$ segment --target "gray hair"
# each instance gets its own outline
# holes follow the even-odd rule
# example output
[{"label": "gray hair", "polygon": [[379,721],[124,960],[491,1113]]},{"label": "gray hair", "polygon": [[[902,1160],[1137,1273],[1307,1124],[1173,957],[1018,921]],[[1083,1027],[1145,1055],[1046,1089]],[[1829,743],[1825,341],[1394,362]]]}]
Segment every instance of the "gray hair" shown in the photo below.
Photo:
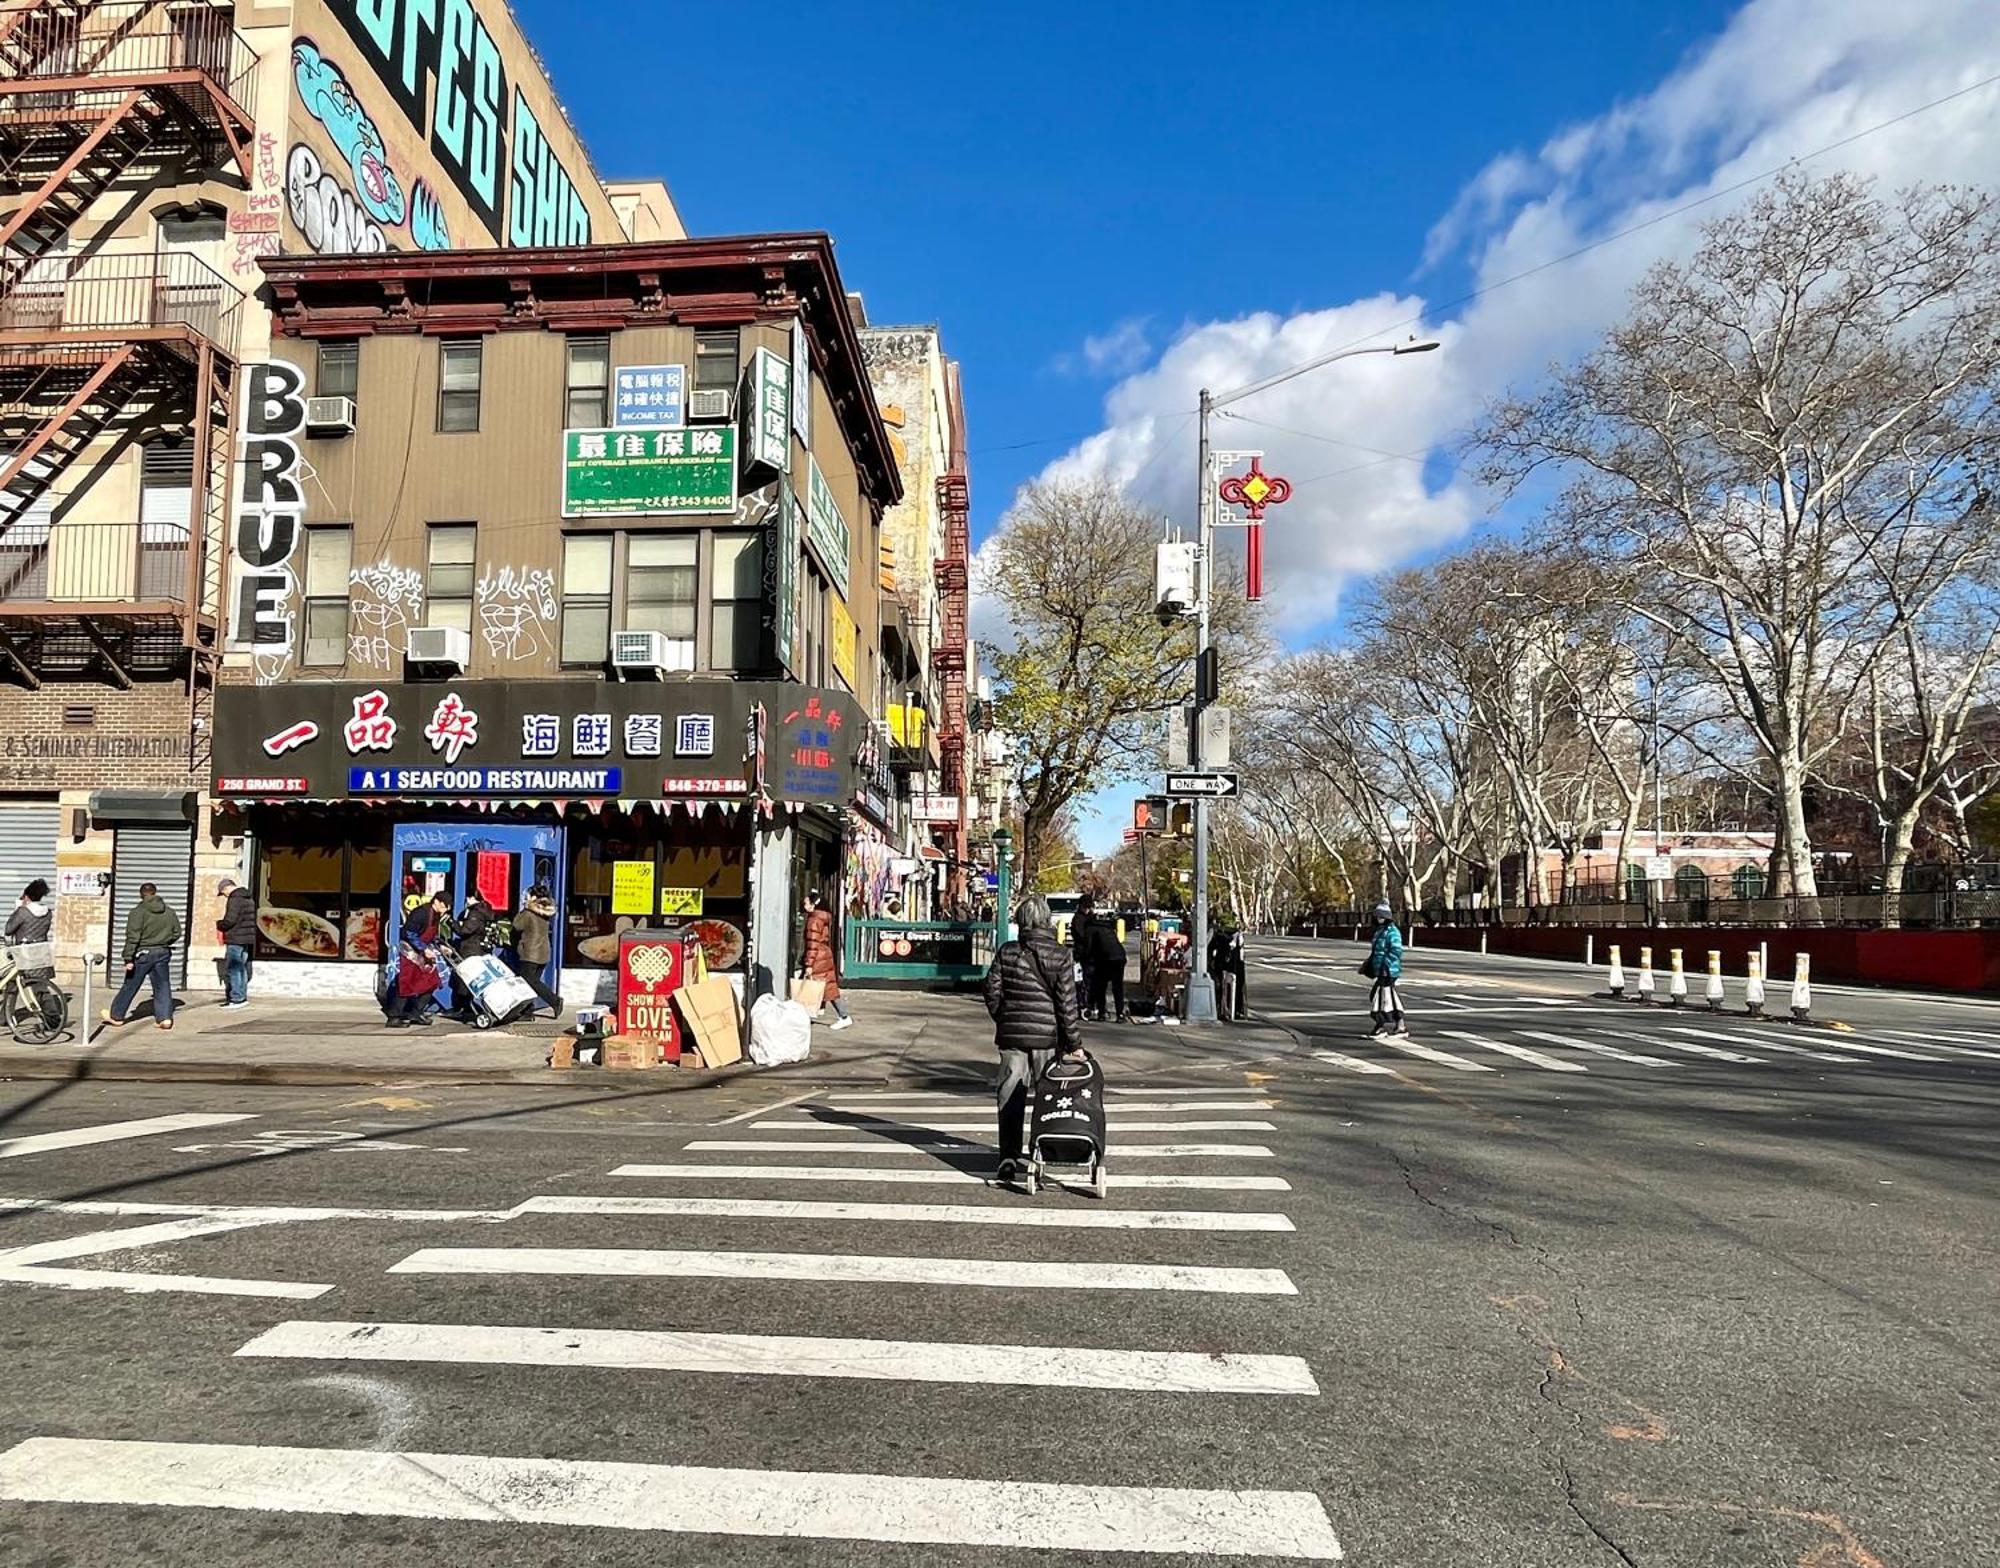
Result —
[{"label": "gray hair", "polygon": [[1021,901],[1016,910],[1016,923],[1023,936],[1034,931],[1052,931],[1054,927],[1053,916],[1046,898],[1039,895],[1031,895]]}]

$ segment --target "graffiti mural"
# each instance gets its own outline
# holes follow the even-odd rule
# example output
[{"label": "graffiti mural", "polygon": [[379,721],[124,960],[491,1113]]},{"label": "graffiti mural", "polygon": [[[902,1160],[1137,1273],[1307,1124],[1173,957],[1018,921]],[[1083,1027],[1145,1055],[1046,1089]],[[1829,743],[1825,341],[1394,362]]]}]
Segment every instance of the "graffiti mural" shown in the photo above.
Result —
[{"label": "graffiti mural", "polygon": [[290,661],[296,631],[292,604],[297,584],[290,563],[302,531],[304,500],[298,439],[305,425],[304,376],[294,365],[275,361],[248,365],[239,446],[242,471],[234,522],[235,580],[232,593],[231,645],[256,654],[259,680],[276,680]]},{"label": "graffiti mural", "polygon": [[554,574],[545,568],[525,569],[503,566],[491,569],[478,581],[476,595],[478,624],[488,652],[494,658],[511,661],[537,658],[555,650],[553,631],[559,616],[559,604]]},{"label": "graffiti mural", "polygon": [[371,118],[364,111],[340,69],[323,57],[311,38],[296,38],[293,49],[294,73],[302,106],[323,125],[335,146],[347,160],[360,204],[372,218],[388,226],[402,225],[409,212],[402,184],[389,164],[386,143]]},{"label": "graffiti mural", "polygon": [[414,568],[378,563],[353,569],[350,574],[349,663],[363,667],[393,672],[406,651],[409,629],[421,624],[424,595],[423,574]]},{"label": "graffiti mural", "polygon": [[251,191],[246,198],[244,210],[230,215],[228,224],[231,244],[230,269],[238,277],[256,275],[258,258],[279,253],[281,246],[280,222],[285,199],[277,155],[278,138],[268,131],[258,133]]},{"label": "graffiti mural", "polygon": [[380,225],[371,220],[359,202],[324,168],[315,150],[300,142],[291,149],[287,169],[287,198],[293,223],[314,253],[325,254],[387,251],[388,245]]},{"label": "graffiti mural", "polygon": [[412,239],[418,248],[430,250],[446,250],[451,248],[451,239],[440,199],[428,182],[420,178],[414,184],[411,195],[409,227]]}]

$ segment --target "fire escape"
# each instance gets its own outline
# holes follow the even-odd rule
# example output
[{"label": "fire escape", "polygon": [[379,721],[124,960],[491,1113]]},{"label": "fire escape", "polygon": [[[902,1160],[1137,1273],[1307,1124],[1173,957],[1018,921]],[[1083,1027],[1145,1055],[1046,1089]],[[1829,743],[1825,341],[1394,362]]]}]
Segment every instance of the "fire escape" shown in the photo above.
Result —
[{"label": "fire escape", "polygon": [[[940,764],[943,792],[961,800],[961,823],[968,784],[966,761],[968,740],[967,681],[967,649],[969,598],[969,484],[962,466],[938,477],[935,491],[945,527],[945,550],[933,568],[940,597],[941,631],[932,653],[933,666],[939,678],[941,703]],[[961,828],[954,827],[953,860],[962,861],[965,849]]]},{"label": "fire escape", "polygon": [[[234,28],[232,6],[32,0],[0,15],[0,679],[27,685],[99,671],[121,687],[170,674],[187,678],[191,735],[205,735],[201,717],[219,650],[231,411],[243,295],[194,254],[156,251],[149,229],[139,253],[118,223],[146,189],[249,176],[254,142],[253,53]],[[174,504],[150,508],[143,489],[137,507],[107,520],[84,501],[88,490],[137,446],[176,479]]]}]

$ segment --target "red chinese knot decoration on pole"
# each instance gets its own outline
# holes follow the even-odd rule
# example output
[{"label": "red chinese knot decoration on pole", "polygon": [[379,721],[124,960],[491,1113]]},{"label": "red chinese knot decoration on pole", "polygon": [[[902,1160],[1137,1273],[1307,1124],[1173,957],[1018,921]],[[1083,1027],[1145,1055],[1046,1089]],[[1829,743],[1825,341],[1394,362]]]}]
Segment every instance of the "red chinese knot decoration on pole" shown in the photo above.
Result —
[{"label": "red chinese knot decoration on pole", "polygon": [[1261,457],[1252,457],[1248,474],[1230,476],[1221,481],[1217,494],[1223,502],[1242,510],[1247,522],[1246,597],[1253,602],[1263,596],[1263,560],[1262,529],[1266,507],[1285,503],[1292,495],[1292,485],[1282,476],[1268,475],[1261,470]]}]

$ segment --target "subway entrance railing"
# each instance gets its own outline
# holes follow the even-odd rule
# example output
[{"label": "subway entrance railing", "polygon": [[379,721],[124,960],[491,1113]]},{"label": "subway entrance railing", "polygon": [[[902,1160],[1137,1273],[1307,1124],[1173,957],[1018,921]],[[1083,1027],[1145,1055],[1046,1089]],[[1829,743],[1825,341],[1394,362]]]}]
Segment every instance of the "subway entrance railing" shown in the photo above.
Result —
[{"label": "subway entrance railing", "polygon": [[854,981],[934,982],[962,984],[980,980],[990,966],[995,948],[995,928],[992,922],[899,921],[890,919],[854,918],[845,923],[843,978]]}]

